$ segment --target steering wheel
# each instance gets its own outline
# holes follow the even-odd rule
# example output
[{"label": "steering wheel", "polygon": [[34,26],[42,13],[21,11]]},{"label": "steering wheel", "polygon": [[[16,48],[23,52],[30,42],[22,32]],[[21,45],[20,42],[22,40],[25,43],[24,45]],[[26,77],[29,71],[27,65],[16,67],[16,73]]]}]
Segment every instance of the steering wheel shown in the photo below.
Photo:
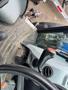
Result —
[{"label": "steering wheel", "polygon": [[[0,65],[0,74],[5,73],[9,73],[14,74],[12,73],[17,74],[20,76],[21,74],[22,77],[25,76],[39,84],[44,90],[57,90],[61,90],[61,89],[57,89],[59,88],[57,87],[56,86],[56,85],[51,82],[50,81],[46,79],[47,78],[43,76],[39,73],[35,71],[30,68],[24,67],[26,66],[14,65]],[[62,89],[63,90],[67,90],[66,89]],[[18,89],[21,90],[23,89]]]}]

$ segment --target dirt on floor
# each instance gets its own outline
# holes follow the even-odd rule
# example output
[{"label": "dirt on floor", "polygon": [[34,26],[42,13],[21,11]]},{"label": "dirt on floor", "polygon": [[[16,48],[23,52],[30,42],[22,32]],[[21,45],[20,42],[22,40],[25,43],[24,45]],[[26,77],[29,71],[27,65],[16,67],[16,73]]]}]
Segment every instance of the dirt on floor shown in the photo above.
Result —
[{"label": "dirt on floor", "polygon": [[32,18],[31,19],[32,23],[33,22],[37,21],[35,22],[49,22],[58,23],[66,25],[68,25],[68,24],[67,20],[66,22],[62,15],[60,15],[53,4],[48,2],[45,3],[41,0],[39,4],[37,5],[33,4],[30,0],[29,2],[27,11],[29,11],[32,7],[35,11],[36,10],[41,13],[39,16],[40,17]]}]

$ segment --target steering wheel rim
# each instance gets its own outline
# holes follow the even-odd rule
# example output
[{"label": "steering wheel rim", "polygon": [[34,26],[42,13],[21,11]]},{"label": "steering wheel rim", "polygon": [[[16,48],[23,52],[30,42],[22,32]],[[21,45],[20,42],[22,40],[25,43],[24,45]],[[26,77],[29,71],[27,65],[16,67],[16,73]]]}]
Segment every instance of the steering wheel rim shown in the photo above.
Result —
[{"label": "steering wheel rim", "polygon": [[23,66],[17,65],[0,65],[0,73],[8,73],[6,72],[10,73],[15,72],[22,74],[24,74],[24,75],[29,77],[31,79],[39,83],[44,89],[45,90],[46,87],[48,90],[59,90],[55,85],[48,80],[43,76],[37,72],[29,68]]}]

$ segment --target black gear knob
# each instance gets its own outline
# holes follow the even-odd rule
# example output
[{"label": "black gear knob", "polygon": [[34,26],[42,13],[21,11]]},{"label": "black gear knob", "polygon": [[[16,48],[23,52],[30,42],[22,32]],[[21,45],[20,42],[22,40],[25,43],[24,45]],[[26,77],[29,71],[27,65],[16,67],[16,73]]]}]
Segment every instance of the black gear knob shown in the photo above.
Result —
[{"label": "black gear knob", "polygon": [[5,40],[7,36],[6,32],[2,31],[0,31],[0,41],[4,40],[4,38]]}]

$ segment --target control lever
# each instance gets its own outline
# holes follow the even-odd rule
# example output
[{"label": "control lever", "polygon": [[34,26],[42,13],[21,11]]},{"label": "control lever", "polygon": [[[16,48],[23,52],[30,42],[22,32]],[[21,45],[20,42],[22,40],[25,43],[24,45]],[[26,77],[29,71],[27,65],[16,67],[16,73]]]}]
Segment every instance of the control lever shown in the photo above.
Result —
[{"label": "control lever", "polygon": [[45,63],[52,58],[53,58],[53,55],[55,55],[47,50],[49,49],[45,49],[42,54],[38,62],[38,68],[40,72],[40,69],[44,64]]}]

